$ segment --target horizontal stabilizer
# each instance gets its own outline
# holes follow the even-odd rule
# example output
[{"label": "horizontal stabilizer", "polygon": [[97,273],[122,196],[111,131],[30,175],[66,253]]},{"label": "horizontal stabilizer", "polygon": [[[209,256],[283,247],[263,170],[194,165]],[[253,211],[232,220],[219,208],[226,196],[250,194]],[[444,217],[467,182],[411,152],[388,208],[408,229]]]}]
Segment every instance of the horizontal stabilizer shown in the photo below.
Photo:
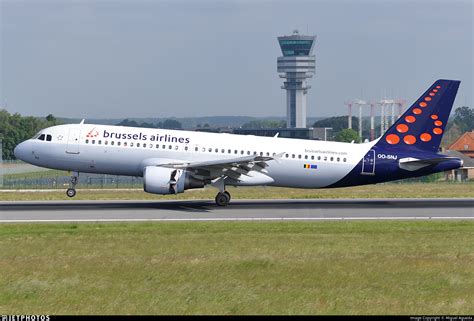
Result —
[{"label": "horizontal stabilizer", "polygon": [[406,170],[410,171],[414,171],[430,165],[434,165],[453,160],[459,160],[459,158],[453,157],[442,157],[426,159],[420,159],[408,157],[409,158],[403,158],[399,160],[399,167]]}]

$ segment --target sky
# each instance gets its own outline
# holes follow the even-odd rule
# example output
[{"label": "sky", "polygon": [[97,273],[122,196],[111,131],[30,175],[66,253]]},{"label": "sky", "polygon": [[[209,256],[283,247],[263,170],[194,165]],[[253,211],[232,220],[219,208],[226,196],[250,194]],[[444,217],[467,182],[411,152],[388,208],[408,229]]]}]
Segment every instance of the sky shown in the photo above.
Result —
[{"label": "sky", "polygon": [[462,80],[454,106],[473,106],[474,82],[473,0],[416,1],[394,0],[259,1],[241,0],[217,1],[71,0],[53,1],[31,0],[0,0],[0,107],[23,115],[44,116],[50,113],[58,117],[91,118],[234,116],[284,116],[286,112],[286,94],[276,68],[277,57],[282,55],[276,38],[281,35],[290,35],[294,29],[317,37],[313,52],[316,57],[316,74],[309,80],[308,117],[327,117],[347,114],[346,100],[360,98],[364,99],[403,98],[410,102],[416,99],[438,78]]}]

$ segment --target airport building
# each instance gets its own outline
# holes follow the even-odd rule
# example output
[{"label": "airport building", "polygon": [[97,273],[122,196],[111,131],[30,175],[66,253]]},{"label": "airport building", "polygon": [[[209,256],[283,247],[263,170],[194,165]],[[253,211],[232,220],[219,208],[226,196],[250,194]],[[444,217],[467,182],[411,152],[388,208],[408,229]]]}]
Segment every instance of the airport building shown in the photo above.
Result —
[{"label": "airport building", "polygon": [[314,36],[300,35],[296,29],[291,36],[279,36],[278,40],[283,56],[277,58],[277,71],[284,80],[282,88],[286,90],[287,124],[287,128],[306,128],[307,107],[306,96],[308,91],[311,87],[307,83],[307,79],[312,77],[315,72],[315,57],[312,53],[316,37]]},{"label": "airport building", "polygon": [[279,137],[305,139],[328,140],[332,140],[332,128],[307,128],[307,104],[306,95],[311,87],[307,84],[307,80],[315,74],[315,57],[312,53],[315,42],[316,36],[300,35],[296,29],[291,36],[281,36],[277,38],[283,56],[277,58],[277,71],[280,75],[280,78],[284,79],[282,89],[286,90],[286,109],[287,111],[286,128],[279,128],[233,129],[235,134],[266,136],[275,136],[277,133]]}]

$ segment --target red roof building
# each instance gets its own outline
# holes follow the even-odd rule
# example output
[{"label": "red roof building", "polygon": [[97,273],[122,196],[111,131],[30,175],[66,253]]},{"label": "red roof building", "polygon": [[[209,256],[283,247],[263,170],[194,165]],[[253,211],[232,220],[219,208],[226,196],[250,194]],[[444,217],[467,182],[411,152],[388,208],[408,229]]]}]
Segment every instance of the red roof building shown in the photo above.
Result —
[{"label": "red roof building", "polygon": [[474,158],[474,130],[470,132],[467,132],[462,135],[453,143],[449,146],[447,148],[448,150],[452,150],[461,152],[463,154],[472,158]]}]

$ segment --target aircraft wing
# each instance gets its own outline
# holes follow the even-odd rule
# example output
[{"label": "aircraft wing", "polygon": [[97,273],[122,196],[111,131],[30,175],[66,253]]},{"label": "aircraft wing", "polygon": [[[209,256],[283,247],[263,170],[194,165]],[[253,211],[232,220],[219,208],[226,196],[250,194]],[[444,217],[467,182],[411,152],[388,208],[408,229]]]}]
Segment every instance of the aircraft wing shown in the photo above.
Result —
[{"label": "aircraft wing", "polygon": [[273,157],[253,155],[228,159],[219,159],[207,161],[195,162],[173,162],[157,165],[163,167],[179,169],[183,169],[200,171],[204,171],[208,172],[209,178],[212,179],[224,176],[226,176],[236,180],[241,180],[241,175],[249,176],[249,172],[254,171],[264,174],[267,173],[265,169],[268,165],[267,162],[281,158],[284,152]]}]

